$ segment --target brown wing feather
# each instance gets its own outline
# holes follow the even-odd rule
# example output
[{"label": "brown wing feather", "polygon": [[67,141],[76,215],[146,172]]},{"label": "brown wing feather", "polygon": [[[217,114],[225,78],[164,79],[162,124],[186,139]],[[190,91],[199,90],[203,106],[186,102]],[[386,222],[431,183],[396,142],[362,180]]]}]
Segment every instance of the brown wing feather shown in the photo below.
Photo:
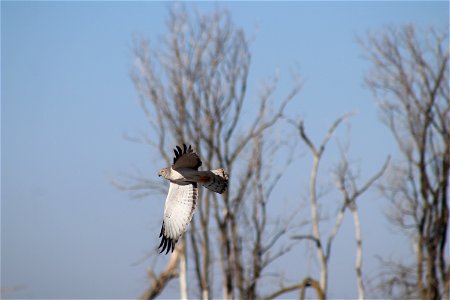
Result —
[{"label": "brown wing feather", "polygon": [[186,168],[198,169],[202,164],[202,163],[197,153],[194,152],[190,144],[188,148],[185,144],[183,144],[183,148],[182,150],[180,146],[176,146],[174,150],[175,156],[173,160],[173,164],[172,167],[173,169]]}]

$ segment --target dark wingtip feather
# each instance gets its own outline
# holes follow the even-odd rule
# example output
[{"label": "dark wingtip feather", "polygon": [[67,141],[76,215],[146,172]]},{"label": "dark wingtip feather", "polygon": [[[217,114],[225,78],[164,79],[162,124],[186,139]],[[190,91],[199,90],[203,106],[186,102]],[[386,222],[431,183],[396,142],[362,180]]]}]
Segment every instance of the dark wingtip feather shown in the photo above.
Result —
[{"label": "dark wingtip feather", "polygon": [[180,157],[183,153],[181,148],[177,145],[176,148],[178,151]]},{"label": "dark wingtip feather", "polygon": [[158,249],[161,248],[161,247],[163,244],[165,240],[164,236],[161,240],[161,242],[159,246],[158,245]]},{"label": "dark wingtip feather", "polygon": [[173,163],[174,165],[176,161],[179,157],[178,153],[176,149],[172,150],[174,151],[175,157],[173,159]]},{"label": "dark wingtip feather", "polygon": [[162,246],[162,250],[158,253],[161,253],[166,249],[168,240],[167,239],[166,237],[163,237],[162,241],[163,245]]},{"label": "dark wingtip feather", "polygon": [[[181,147],[177,145],[174,149],[175,156],[173,160],[173,165],[175,165],[179,158],[184,155],[187,154],[193,153],[194,151],[191,145],[187,146],[184,142],[183,145],[183,149],[181,149]],[[197,155],[198,160],[198,164],[195,166],[192,167],[198,169],[202,164],[201,160],[200,160]]]},{"label": "dark wingtip feather", "polygon": [[159,236],[160,238],[163,234],[164,228],[164,222],[163,222]]},{"label": "dark wingtip feather", "polygon": [[175,156],[173,160],[173,164],[177,163],[176,162],[182,155],[194,152],[191,145],[188,146],[184,143],[182,144],[183,148],[182,150],[181,146],[176,145],[174,149]]},{"label": "dark wingtip feather", "polygon": [[172,246],[173,248],[173,244],[172,240],[169,240],[167,249],[165,254],[167,255],[171,249]]},{"label": "dark wingtip feather", "polygon": [[172,252],[174,251],[175,245],[177,242],[177,240],[171,239],[164,235],[164,231],[165,227],[164,226],[164,222],[163,222],[160,235],[158,236],[161,237],[162,237],[161,242],[158,248],[159,250],[161,247],[161,251],[158,253],[164,253],[162,252],[166,251],[166,256],[170,251]]}]

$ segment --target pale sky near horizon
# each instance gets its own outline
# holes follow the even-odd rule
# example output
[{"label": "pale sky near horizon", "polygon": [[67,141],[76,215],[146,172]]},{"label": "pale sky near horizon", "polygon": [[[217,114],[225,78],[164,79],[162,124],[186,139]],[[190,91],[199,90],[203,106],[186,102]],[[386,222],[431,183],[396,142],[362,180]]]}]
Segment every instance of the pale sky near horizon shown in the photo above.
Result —
[{"label": "pale sky near horizon", "polygon": [[[1,8],[1,264],[1,289],[18,289],[3,294],[1,298],[137,298],[147,286],[146,270],[151,261],[144,257],[157,246],[164,199],[158,195],[135,200],[112,186],[110,180],[136,167],[153,177],[161,166],[147,147],[125,141],[122,135],[148,131],[146,120],[138,105],[137,95],[129,76],[133,60],[132,53],[133,36],[144,36],[155,42],[166,32],[165,21],[170,2],[27,2],[1,1]],[[387,26],[413,24],[418,28],[448,28],[449,2],[335,2],[189,2],[203,12],[210,12],[217,6],[229,9],[235,25],[244,28],[252,38],[248,101],[256,101],[258,83],[278,73],[280,77],[279,94],[286,94],[290,84],[290,72],[298,67],[304,80],[304,87],[289,108],[292,117],[302,117],[314,141],[320,141],[332,121],[348,111],[358,112],[351,120],[351,158],[359,164],[364,178],[375,172],[389,154],[399,157],[391,135],[379,119],[375,100],[363,84],[363,75],[370,67],[357,40],[369,30],[378,32]],[[387,258],[407,259],[410,254],[404,239],[385,220],[386,203],[374,189],[365,196],[360,205],[364,246],[364,271],[367,279],[373,277],[378,269],[377,255]],[[355,298],[356,292],[353,271],[353,226],[348,217],[337,238],[331,262],[329,295],[333,298]],[[289,168],[279,187],[280,199],[299,197],[298,180],[307,186],[310,161],[306,148],[299,143],[299,160]],[[285,271],[290,280],[294,281],[307,274],[316,276],[317,262],[291,262],[288,257],[273,268]],[[320,174],[326,176],[338,154],[331,149]],[[161,297],[178,298],[177,286],[173,283]],[[294,249],[293,257],[309,259],[303,246]],[[280,201],[273,210],[285,210]],[[345,138],[345,126],[339,135]]]}]

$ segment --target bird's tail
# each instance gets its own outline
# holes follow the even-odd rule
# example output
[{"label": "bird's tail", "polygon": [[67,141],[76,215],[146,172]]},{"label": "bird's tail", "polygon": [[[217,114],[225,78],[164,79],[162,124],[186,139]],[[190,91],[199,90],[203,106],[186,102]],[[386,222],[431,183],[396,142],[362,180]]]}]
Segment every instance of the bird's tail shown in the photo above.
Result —
[{"label": "bird's tail", "polygon": [[228,175],[223,168],[219,168],[221,169],[210,170],[212,171],[206,171],[206,172],[208,176],[201,176],[207,180],[201,181],[200,180],[200,184],[206,188],[217,193],[221,194],[225,192],[228,186]]}]

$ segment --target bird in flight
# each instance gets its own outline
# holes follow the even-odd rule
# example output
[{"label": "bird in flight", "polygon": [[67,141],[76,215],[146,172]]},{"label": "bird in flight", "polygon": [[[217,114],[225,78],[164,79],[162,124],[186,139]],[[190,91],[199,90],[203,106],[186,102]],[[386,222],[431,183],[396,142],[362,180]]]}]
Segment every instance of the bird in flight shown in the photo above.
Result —
[{"label": "bird in flight", "polygon": [[162,248],[160,254],[166,249],[166,254],[173,251],[178,240],[185,231],[193,216],[198,198],[198,184],[214,192],[221,194],[226,191],[228,184],[228,174],[221,168],[213,170],[203,171],[198,170],[202,163],[197,153],[193,151],[192,147],[183,144],[183,149],[178,145],[174,150],[175,156],[171,167],[164,168],[159,171],[159,175],[170,181],[168,194],[165,202],[164,217],[160,234],[161,242],[158,248]]}]

